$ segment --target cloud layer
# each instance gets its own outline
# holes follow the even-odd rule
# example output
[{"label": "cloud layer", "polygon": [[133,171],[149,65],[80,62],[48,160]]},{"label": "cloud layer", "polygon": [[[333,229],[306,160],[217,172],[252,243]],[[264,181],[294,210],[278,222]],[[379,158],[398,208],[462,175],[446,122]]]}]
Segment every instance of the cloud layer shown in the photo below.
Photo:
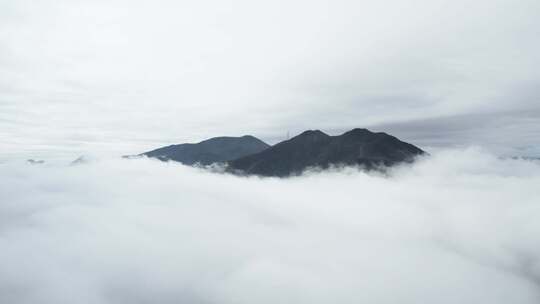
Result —
[{"label": "cloud layer", "polygon": [[[475,143],[497,150],[501,147],[526,148],[540,139],[538,98],[540,42],[538,38],[540,1],[482,0],[477,1],[417,0],[348,1],[342,0],[247,1],[243,0],[207,1],[71,0],[8,0],[0,2],[0,158],[76,157],[82,153],[131,154],[166,144],[201,140],[211,136],[252,134],[272,143],[284,138],[287,131],[295,134],[307,129],[321,129],[338,133],[353,127],[375,127],[426,147],[440,144],[441,134],[449,135],[444,146]],[[394,123],[416,132],[402,132]],[[528,152],[536,154],[539,148],[535,144]]]},{"label": "cloud layer", "polygon": [[520,160],[502,160],[476,149],[440,151],[410,167],[394,169],[389,177],[363,173],[351,168],[322,173],[308,173],[301,177],[288,179],[245,178],[205,172],[197,169],[149,160],[103,160],[71,167],[17,165],[13,163],[0,164],[0,301],[8,303],[230,303],[537,303],[540,299],[539,199],[540,167],[538,163]]}]

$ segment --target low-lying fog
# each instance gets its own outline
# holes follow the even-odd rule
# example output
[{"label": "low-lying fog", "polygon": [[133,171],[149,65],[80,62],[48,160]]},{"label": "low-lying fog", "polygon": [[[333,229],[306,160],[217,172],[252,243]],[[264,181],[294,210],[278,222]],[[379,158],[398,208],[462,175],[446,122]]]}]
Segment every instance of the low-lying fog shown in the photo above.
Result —
[{"label": "low-lying fog", "polygon": [[177,164],[148,160],[101,160],[75,166],[36,166],[6,163],[0,165],[0,303],[78,303],[247,303],[439,303],[540,303],[540,164],[523,160],[503,160],[475,149],[438,152],[410,167],[397,168],[388,176],[362,173],[352,168],[285,179],[242,177],[211,173]]}]

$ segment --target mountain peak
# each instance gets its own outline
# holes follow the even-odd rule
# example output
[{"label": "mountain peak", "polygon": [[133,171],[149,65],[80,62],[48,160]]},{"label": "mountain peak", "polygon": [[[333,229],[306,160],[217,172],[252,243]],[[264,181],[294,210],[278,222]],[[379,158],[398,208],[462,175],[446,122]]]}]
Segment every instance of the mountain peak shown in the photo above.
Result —
[{"label": "mountain peak", "polygon": [[254,136],[250,135],[244,135],[240,137],[239,138],[246,141],[257,141],[262,142],[262,141]]},{"label": "mountain peak", "polygon": [[326,139],[331,137],[327,134],[319,130],[307,130],[296,136],[292,138],[292,140],[299,139],[317,140],[322,139]]},{"label": "mountain peak", "polygon": [[303,132],[298,136],[330,136],[325,133],[319,130],[307,130]]},{"label": "mountain peak", "polygon": [[418,155],[425,154],[422,150],[410,144],[400,141],[396,138],[385,133],[375,133],[363,128],[358,128],[349,131],[339,136],[330,136],[318,130],[308,130],[290,140],[282,142],[259,153],[241,158],[228,162],[230,170],[234,172],[240,172],[265,176],[277,176],[281,177],[299,174],[309,167],[315,167],[326,168],[332,165],[355,165],[370,169],[411,161]]},{"label": "mountain peak", "polygon": [[307,130],[289,140],[284,141],[278,144],[279,145],[286,144],[290,145],[291,144],[295,144],[302,145],[311,144],[328,141],[328,140],[332,137],[319,130]]},{"label": "mountain peak", "polygon": [[147,152],[140,155],[167,161],[170,160],[189,165],[199,164],[206,165],[223,162],[228,164],[228,172],[239,172],[264,176],[277,176],[282,177],[299,174],[308,168],[313,167],[327,168],[333,165],[358,166],[368,169],[375,169],[400,163],[413,161],[416,156],[425,154],[425,152],[411,144],[401,141],[395,137],[385,133],[373,132],[364,128],[356,128],[337,136],[331,136],[319,130],[308,130],[290,139],[271,146],[250,135],[246,135],[239,137],[215,137],[196,143],[172,145]]},{"label": "mountain peak", "polygon": [[375,134],[369,130],[365,128],[355,128],[349,131],[344,133],[343,135],[366,135]]},{"label": "mountain peak", "polygon": [[252,154],[260,152],[268,148],[269,145],[258,139],[250,135],[246,135],[241,137],[216,137],[205,140],[198,143],[189,143],[173,145],[160,148],[147,152],[141,154],[141,155],[166,161],[170,160],[180,162],[189,165],[197,164],[208,165],[213,163],[224,162]]}]

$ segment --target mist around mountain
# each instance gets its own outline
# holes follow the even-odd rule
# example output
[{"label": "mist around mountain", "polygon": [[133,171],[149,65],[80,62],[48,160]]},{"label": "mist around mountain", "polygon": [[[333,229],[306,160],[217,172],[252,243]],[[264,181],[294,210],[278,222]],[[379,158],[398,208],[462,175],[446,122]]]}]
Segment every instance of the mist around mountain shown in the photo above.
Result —
[{"label": "mist around mountain", "polygon": [[54,165],[32,166],[19,162],[3,165],[0,171],[0,261],[0,303],[13,304],[128,304],[171,303],[194,304],[272,304],[279,303],[340,304],[363,303],[390,304],[434,303],[439,304],[539,304],[540,288],[540,207],[540,164],[520,159],[504,159],[474,149],[433,151],[430,157],[421,157],[410,166],[396,166],[385,175],[346,168],[306,173],[293,179],[251,178],[221,174],[209,174],[203,170],[173,162],[166,163],[145,158],[134,161],[115,158],[102,159],[79,166]]}]

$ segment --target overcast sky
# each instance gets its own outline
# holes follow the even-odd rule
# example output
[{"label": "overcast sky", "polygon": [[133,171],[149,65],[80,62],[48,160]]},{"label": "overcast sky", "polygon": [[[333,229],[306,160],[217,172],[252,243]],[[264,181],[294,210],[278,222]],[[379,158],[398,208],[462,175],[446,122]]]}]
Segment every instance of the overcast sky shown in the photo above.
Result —
[{"label": "overcast sky", "polygon": [[0,0],[0,160],[15,158],[74,158],[82,154],[133,154],[166,144],[201,140],[212,136],[251,134],[272,143],[307,129],[320,129],[333,135],[354,127],[367,127],[377,131],[385,131],[429,150],[447,146],[479,145],[500,154],[523,155],[540,155],[540,0],[443,1],[439,0],[324,1],[316,0],[230,1]]}]

